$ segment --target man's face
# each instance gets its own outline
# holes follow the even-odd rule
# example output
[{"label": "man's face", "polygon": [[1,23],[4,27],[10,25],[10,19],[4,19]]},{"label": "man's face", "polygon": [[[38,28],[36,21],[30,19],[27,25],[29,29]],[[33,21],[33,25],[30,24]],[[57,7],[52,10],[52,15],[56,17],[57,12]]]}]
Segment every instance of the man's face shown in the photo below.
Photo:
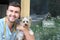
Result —
[{"label": "man's face", "polygon": [[6,16],[7,14],[8,19],[10,22],[14,22],[15,20],[19,18],[20,14],[20,8],[19,7],[9,6],[7,10]]}]

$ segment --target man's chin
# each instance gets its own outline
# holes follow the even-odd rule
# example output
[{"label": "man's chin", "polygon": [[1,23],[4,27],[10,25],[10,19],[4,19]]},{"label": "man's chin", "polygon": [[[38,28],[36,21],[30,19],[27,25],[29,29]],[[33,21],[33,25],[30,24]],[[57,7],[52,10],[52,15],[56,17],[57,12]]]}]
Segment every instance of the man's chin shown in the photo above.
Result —
[{"label": "man's chin", "polygon": [[11,21],[9,22],[14,23],[16,21]]},{"label": "man's chin", "polygon": [[8,21],[12,23],[15,22],[15,19],[9,18],[8,17]]},{"label": "man's chin", "polygon": [[14,23],[16,21],[14,20],[8,20],[12,23]]}]

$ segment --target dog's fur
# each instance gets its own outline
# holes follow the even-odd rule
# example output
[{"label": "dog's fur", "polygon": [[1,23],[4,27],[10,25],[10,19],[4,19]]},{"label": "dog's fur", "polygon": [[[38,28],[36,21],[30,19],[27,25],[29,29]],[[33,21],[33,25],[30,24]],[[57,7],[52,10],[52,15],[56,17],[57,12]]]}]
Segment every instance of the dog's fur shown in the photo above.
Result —
[{"label": "dog's fur", "polygon": [[[23,26],[24,28],[26,26],[29,30],[31,23],[31,18],[29,17],[23,17],[23,19],[22,17],[19,25]],[[16,40],[23,40],[24,36],[24,33],[23,32],[18,30],[16,37]]]}]

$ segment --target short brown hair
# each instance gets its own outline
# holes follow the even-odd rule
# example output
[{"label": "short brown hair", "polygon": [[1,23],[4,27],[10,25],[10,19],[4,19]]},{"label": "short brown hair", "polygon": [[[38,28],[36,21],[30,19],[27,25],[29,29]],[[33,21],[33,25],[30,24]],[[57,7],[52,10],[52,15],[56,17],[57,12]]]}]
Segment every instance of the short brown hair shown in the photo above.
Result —
[{"label": "short brown hair", "polygon": [[[21,10],[21,4],[20,4],[17,2],[10,2],[8,6],[9,7],[10,6],[19,7]],[[8,8],[7,7],[7,9],[8,9]]]}]

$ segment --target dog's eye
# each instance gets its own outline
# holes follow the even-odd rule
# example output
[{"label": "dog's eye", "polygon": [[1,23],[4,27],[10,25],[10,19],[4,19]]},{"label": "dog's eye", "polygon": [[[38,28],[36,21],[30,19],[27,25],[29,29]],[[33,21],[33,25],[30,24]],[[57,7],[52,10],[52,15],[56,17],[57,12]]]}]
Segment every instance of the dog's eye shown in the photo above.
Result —
[{"label": "dog's eye", "polygon": [[25,23],[25,21],[22,22]]},{"label": "dog's eye", "polygon": [[27,21],[26,21],[27,23],[29,22]]}]

